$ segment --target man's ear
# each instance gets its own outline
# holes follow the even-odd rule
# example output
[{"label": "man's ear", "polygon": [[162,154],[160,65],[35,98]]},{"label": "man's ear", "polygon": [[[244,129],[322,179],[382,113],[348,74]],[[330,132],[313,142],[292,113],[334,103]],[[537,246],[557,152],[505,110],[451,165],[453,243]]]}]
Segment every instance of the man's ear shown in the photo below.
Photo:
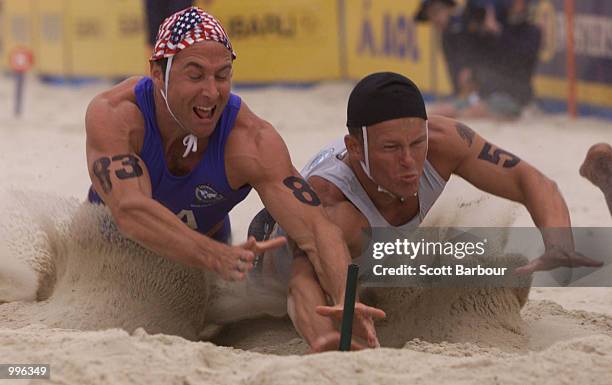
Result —
[{"label": "man's ear", "polygon": [[347,134],[344,138],[344,142],[348,152],[350,158],[361,161],[364,160],[363,150],[363,146],[361,138],[351,134]]},{"label": "man's ear", "polygon": [[156,61],[150,61],[150,76],[158,85],[163,84],[163,77],[164,75],[162,70],[162,66]]}]

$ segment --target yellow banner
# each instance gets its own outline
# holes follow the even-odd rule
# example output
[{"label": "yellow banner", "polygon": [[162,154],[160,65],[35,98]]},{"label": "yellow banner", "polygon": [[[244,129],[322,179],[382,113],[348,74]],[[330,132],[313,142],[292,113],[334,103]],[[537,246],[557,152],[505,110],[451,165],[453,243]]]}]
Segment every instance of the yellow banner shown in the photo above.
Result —
[{"label": "yellow banner", "polygon": [[6,59],[7,58],[5,45],[6,43],[5,28],[1,26],[6,26],[6,17],[3,4],[4,0],[0,0],[0,71],[4,71],[7,66]]},{"label": "yellow banner", "polygon": [[425,92],[444,93],[450,92],[450,86],[443,56],[437,46],[438,39],[429,26],[416,25],[413,18],[420,1],[370,0],[345,0],[345,11],[347,74],[349,78],[358,79],[369,73],[383,71],[391,71],[401,73],[410,78]]},{"label": "yellow banner", "polygon": [[[576,85],[577,87],[577,100],[579,104],[583,104],[606,107],[612,107],[612,87],[604,83],[598,83],[582,81],[578,81]],[[566,79],[542,75],[534,76],[534,86],[536,95],[541,98],[546,98],[566,101],[568,93],[568,85]]]},{"label": "yellow banner", "polygon": [[49,74],[57,76],[71,75],[70,66],[69,45],[66,32],[69,25],[69,17],[66,11],[68,4],[68,0],[48,0],[37,2],[34,12],[34,20],[36,27],[36,32],[38,43],[36,47],[36,67],[38,71],[43,74]]},{"label": "yellow banner", "polygon": [[[445,59],[439,46],[440,40],[428,23],[417,24],[412,20],[420,0],[249,0],[198,0],[196,4],[217,17],[224,25],[238,54],[233,80],[244,83],[294,83],[347,78],[356,80],[372,72],[391,71],[402,73],[416,82],[423,92],[435,94],[449,94],[451,89]],[[0,69],[7,68],[9,52],[18,45],[34,52],[34,69],[43,75],[112,77],[146,73],[148,53],[145,49],[145,11],[141,0],[109,0],[102,2],[75,0],[0,0]],[[558,49],[555,43],[555,8],[546,0],[536,13],[545,35],[542,51],[540,67],[549,64]],[[578,103],[612,107],[612,85],[582,80],[578,82]],[[545,75],[541,73],[534,77],[535,93],[540,97],[565,100],[567,86],[563,71]]]},{"label": "yellow banner", "polygon": [[140,75],[149,73],[148,59],[151,54],[146,43],[146,34],[144,2],[143,0],[136,1],[132,0],[113,0],[106,3],[113,7],[112,11],[113,17],[112,22],[109,26],[110,30],[109,36],[111,45],[112,61],[111,73],[113,76],[130,75]]},{"label": "yellow banner", "polygon": [[145,49],[144,16],[141,1],[125,0],[107,0],[103,2],[87,2],[76,0],[71,0],[69,11],[71,19],[69,24],[68,37],[70,41],[72,74],[78,76],[124,76],[142,73],[146,63]]},{"label": "yellow banner", "polygon": [[324,0],[252,0],[248,1],[234,0],[197,1],[198,5],[221,21],[228,34],[238,56],[234,69],[234,80],[244,82],[304,82],[333,79],[337,79],[341,76],[339,54],[340,44],[338,34],[338,5],[336,1]]}]

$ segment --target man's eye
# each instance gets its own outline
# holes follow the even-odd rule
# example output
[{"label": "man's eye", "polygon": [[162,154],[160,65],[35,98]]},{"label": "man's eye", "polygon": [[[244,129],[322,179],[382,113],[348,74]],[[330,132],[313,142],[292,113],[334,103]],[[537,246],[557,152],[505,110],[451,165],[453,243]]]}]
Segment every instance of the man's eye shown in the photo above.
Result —
[{"label": "man's eye", "polygon": [[188,77],[192,80],[198,80],[202,78],[201,74],[189,74]]}]

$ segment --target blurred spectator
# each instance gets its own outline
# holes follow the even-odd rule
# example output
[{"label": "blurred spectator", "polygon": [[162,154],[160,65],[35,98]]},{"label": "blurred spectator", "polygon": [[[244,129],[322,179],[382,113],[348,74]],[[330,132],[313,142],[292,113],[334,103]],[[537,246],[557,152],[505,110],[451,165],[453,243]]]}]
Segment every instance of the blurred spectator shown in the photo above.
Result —
[{"label": "blurred spectator", "polygon": [[433,28],[441,35],[442,49],[444,54],[452,84],[454,97],[463,97],[465,93],[469,93],[473,91],[469,82],[469,69],[473,67],[474,49],[473,40],[466,30],[462,15],[457,13],[457,8],[455,0],[424,0],[420,8],[415,17],[416,22],[431,21]]},{"label": "blurred spectator", "polygon": [[193,5],[193,0],[145,0],[145,7],[147,20],[148,34],[148,44],[152,51],[156,40],[156,36],[160,25],[164,19],[178,11],[189,7]]},{"label": "blurred spectator", "polygon": [[[443,32],[442,41],[454,89],[454,101],[450,103],[441,103],[430,107],[430,113],[447,115],[453,117],[486,117],[515,118],[520,116],[522,109],[533,100],[533,93],[531,81],[536,67],[541,38],[541,33],[538,27],[528,22],[527,0],[468,0],[460,18],[458,31],[452,39],[458,41],[448,48],[449,32]],[[428,19],[434,20],[443,16],[430,14],[437,9],[425,4],[443,0],[425,0],[422,7],[429,15]],[[435,23],[434,28],[440,28]],[[419,20],[419,13],[415,19]]]}]

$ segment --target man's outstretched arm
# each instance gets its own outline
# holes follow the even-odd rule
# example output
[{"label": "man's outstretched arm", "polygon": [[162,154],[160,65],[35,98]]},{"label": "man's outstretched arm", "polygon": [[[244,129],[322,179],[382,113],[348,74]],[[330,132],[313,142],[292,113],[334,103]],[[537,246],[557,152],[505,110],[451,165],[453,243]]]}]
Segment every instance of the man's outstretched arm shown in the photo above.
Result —
[{"label": "man's outstretched arm", "polygon": [[[297,248],[293,248],[294,259],[292,265],[288,294],[288,313],[298,333],[308,342],[312,352],[338,349],[340,337],[338,326],[343,306],[328,306],[325,296],[312,265],[303,252]],[[357,210],[350,202],[345,201],[325,206],[325,211],[333,222],[342,230],[343,238],[354,255],[359,255],[362,248],[362,228],[368,224]],[[353,334],[364,342],[364,346],[354,338],[352,346],[353,350],[362,349],[366,346],[373,348],[379,346],[374,325],[374,319],[385,318],[384,311],[358,303],[355,307]]]},{"label": "man's outstretched arm", "polygon": [[499,147],[484,139],[464,124],[449,119],[435,118],[435,124],[443,124],[447,137],[446,150],[458,154],[453,172],[462,177],[479,189],[523,204],[529,212],[535,224],[541,230],[546,249],[546,254],[516,271],[527,273],[539,270],[547,270],[562,266],[574,267],[583,266],[601,266],[601,263],[575,252],[569,212],[568,208],[555,182],[545,176],[535,168],[515,155]]},{"label": "man's outstretched arm", "polygon": [[336,305],[343,303],[346,270],[351,261],[348,249],[342,237],[341,230],[327,218],[320,199],[313,189],[301,176],[293,166],[287,149],[282,139],[270,124],[262,120],[254,138],[248,146],[241,147],[241,151],[231,155],[229,160],[234,168],[239,169],[245,180],[255,188],[267,209],[298,247],[305,252],[315,271],[322,287]]}]

